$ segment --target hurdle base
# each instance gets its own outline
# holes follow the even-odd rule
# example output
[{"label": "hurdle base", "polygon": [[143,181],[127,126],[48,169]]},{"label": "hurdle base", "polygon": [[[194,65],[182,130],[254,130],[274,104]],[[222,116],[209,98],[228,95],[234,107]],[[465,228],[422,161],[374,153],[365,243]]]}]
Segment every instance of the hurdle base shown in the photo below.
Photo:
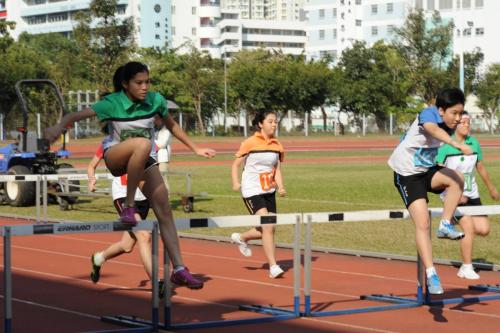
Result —
[{"label": "hurdle base", "polygon": [[264,314],[276,315],[287,314],[294,315],[298,317],[299,315],[293,310],[285,309],[277,307],[270,306],[256,305],[240,305],[239,308],[240,310],[247,311]]},{"label": "hurdle base", "polygon": [[377,294],[373,295],[364,295],[360,296],[360,300],[368,300],[380,302],[384,302],[395,303],[391,305],[378,306],[374,306],[361,308],[355,308],[338,310],[324,311],[310,311],[310,303],[305,312],[301,312],[301,316],[308,317],[321,317],[341,315],[357,314],[361,313],[376,312],[394,310],[412,308],[421,306],[424,302],[420,302],[416,299],[411,299],[389,295],[379,295]]},{"label": "hurdle base", "polygon": [[467,287],[470,290],[474,290],[488,292],[499,293],[496,295],[489,295],[470,297],[462,297],[445,299],[435,300],[429,300],[425,303],[428,305],[441,305],[461,303],[474,303],[491,300],[496,300],[500,299],[500,285],[490,286],[492,285],[475,285]]},{"label": "hurdle base", "polygon": [[135,332],[139,333],[146,332],[154,332],[158,330],[149,322],[139,318],[132,316],[116,315],[118,316],[105,316],[101,317],[101,321],[121,326],[127,327],[129,328],[124,329],[110,330],[98,331],[98,333],[111,332]]},{"label": "hurdle base", "polygon": [[[286,310],[279,311],[275,308],[273,316],[254,318],[227,320],[206,321],[191,323],[183,323],[166,325],[163,323],[159,323],[159,328],[168,330],[173,329],[177,330],[184,329],[193,329],[202,328],[221,327],[257,323],[264,323],[276,321],[287,320],[297,318],[296,314],[285,313]],[[117,315],[119,316],[114,316],[102,317],[101,320],[110,323],[130,327],[134,330],[128,330],[116,331],[119,332],[151,332],[155,331],[150,321],[131,316]]]}]

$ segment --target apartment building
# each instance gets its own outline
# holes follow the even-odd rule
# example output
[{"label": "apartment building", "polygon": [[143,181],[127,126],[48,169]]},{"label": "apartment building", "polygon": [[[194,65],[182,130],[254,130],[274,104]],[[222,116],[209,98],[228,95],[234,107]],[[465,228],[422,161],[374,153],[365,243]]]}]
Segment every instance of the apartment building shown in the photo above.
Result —
[{"label": "apartment building", "polygon": [[[4,2],[8,19],[16,22],[16,27],[12,34],[15,39],[22,31],[34,34],[57,32],[66,35],[70,35],[76,23],[75,15],[78,11],[88,10],[91,0],[18,0]],[[136,34],[135,38],[138,45],[142,47],[155,47],[160,48],[169,45],[171,40],[170,32],[171,26],[170,0],[118,0],[117,14],[119,18],[133,17],[136,28]]]},{"label": "apartment building", "polygon": [[353,41],[358,40],[366,41],[370,45],[380,40],[389,41],[394,38],[393,28],[403,26],[408,13],[413,9],[423,9],[426,16],[429,21],[434,11],[438,11],[445,22],[454,22],[455,28],[453,39],[454,53],[469,52],[479,47],[485,55],[485,63],[500,62],[500,49],[496,48],[495,37],[495,31],[500,31],[500,24],[496,18],[500,10],[500,1],[494,0],[308,0],[304,6],[307,20],[307,28],[308,40],[307,53],[309,58],[316,59],[322,58],[328,55],[337,58],[341,55],[342,51],[351,46]]}]

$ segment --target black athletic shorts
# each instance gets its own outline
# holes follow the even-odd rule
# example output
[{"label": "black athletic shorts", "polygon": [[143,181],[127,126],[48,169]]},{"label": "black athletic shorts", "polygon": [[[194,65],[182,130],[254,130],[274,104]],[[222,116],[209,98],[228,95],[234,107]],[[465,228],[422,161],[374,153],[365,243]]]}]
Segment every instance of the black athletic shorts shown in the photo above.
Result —
[{"label": "black athletic shorts", "polygon": [[[159,163],[154,157],[150,156],[149,156],[146,162],[144,167],[144,171],[148,170],[151,167],[159,164]],[[107,147],[103,152],[103,157],[104,157],[106,153],[111,147]],[[113,176],[118,177],[122,176],[124,174],[113,174]]]},{"label": "black athletic shorts", "polygon": [[435,166],[430,168],[425,172],[413,175],[407,176],[403,176],[398,174],[394,171],[394,184],[398,190],[407,209],[410,204],[416,200],[423,198],[428,202],[427,192],[431,192],[436,194],[440,194],[444,189],[433,190],[431,186],[431,182],[433,177],[436,172],[444,167],[439,166]]},{"label": "black athletic shorts", "polygon": [[271,192],[273,193],[268,193],[254,196],[246,198],[243,198],[245,205],[250,213],[253,215],[258,211],[263,208],[267,208],[269,213],[276,213],[276,207],[275,192]]},{"label": "black athletic shorts", "polygon": [[[138,213],[143,220],[147,218],[150,206],[149,205],[149,201],[147,200],[142,200],[140,201],[135,201],[135,206],[137,210]],[[125,201],[125,198],[119,198],[115,200],[114,201],[114,205],[119,214],[121,212]]]},{"label": "black athletic shorts", "polygon": [[[481,206],[482,204],[481,200],[478,196],[478,198],[469,198],[467,202],[463,204],[459,204],[458,206],[464,206],[462,207],[469,206]],[[458,221],[464,216],[456,214],[454,217],[456,221]],[[488,215],[476,215],[478,216],[482,216],[486,217]]]}]

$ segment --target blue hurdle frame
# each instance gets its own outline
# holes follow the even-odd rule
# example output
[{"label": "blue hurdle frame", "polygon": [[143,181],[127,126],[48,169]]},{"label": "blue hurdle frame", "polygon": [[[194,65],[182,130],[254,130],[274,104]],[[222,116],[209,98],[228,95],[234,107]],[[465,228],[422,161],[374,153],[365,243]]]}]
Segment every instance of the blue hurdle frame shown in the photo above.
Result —
[{"label": "blue hurdle frame", "polygon": [[[0,234],[3,238],[4,244],[3,248],[4,280],[4,317],[3,332],[10,333],[13,331],[13,322],[12,318],[13,314],[12,307],[12,251],[11,246],[12,236],[19,235],[52,234],[61,234],[57,229],[57,224],[42,223],[42,224],[37,223],[33,225],[7,226],[0,227]],[[158,279],[153,282],[153,294],[152,321],[147,325],[138,325],[131,329],[95,331],[93,332],[135,332],[139,333],[146,332],[153,332],[158,330],[159,314]],[[152,228],[153,232],[152,243],[153,265],[152,273],[158,275],[158,225],[155,221]],[[132,226],[123,224],[119,222],[106,222],[102,225],[109,227],[108,231],[132,231]],[[88,226],[90,223],[72,223],[71,226]],[[148,229],[138,229],[141,230],[150,230]],[[90,232],[96,232],[96,229]],[[132,327],[130,324],[126,326]],[[76,227],[75,230],[80,230]],[[68,232],[62,232],[63,234]]]},{"label": "blue hurdle frame", "polygon": [[[312,225],[311,216],[308,216],[305,228],[306,232],[305,237],[305,262],[304,266],[305,274],[304,305],[304,309],[303,316],[318,317],[361,313],[383,311],[418,307],[424,305],[443,305],[447,304],[479,302],[483,301],[500,299],[500,285],[490,286],[492,285],[481,285],[469,286],[468,290],[474,290],[488,292],[499,293],[496,295],[490,295],[470,297],[449,298],[445,298],[437,300],[432,300],[426,284],[425,271],[422,261],[417,253],[417,285],[416,298],[408,298],[391,295],[374,294],[370,295],[362,295],[359,299],[382,302],[393,303],[393,305],[379,306],[329,311],[311,311],[310,283],[311,261],[311,251],[312,235],[311,231]],[[431,224],[433,211],[429,209],[429,220]]]},{"label": "blue hurdle frame", "polygon": [[422,284],[423,271],[419,268],[418,273],[417,298],[415,299],[391,296],[376,295],[364,296],[360,296],[360,299],[365,300],[394,303],[393,305],[375,306],[337,310],[321,311],[312,311],[311,306],[311,276],[312,240],[312,220],[309,214],[305,223],[305,235],[304,270],[305,274],[304,281],[304,310],[300,315],[307,317],[320,317],[342,315],[362,313],[384,311],[401,309],[418,307],[423,305],[424,301],[422,290],[423,282]]},{"label": "blue hurdle frame", "polygon": [[[255,318],[247,318],[228,320],[221,320],[207,321],[192,323],[173,323],[172,316],[171,287],[169,283],[165,283],[164,306],[164,323],[158,323],[158,327],[162,329],[173,329],[177,330],[186,329],[192,329],[230,326],[247,324],[262,323],[294,319],[301,316],[300,307],[300,269],[301,265],[300,260],[300,249],[301,221],[302,215],[299,215],[294,226],[293,268],[294,283],[293,310],[278,308],[278,307],[258,305],[240,305],[239,308],[241,310],[265,314],[270,316]],[[130,316],[116,316],[112,317],[102,317],[106,322],[133,327],[152,327],[152,323],[146,320]],[[167,251],[164,247],[164,282],[169,281],[170,269],[170,263]],[[153,274],[153,280],[157,280],[157,276]]]}]

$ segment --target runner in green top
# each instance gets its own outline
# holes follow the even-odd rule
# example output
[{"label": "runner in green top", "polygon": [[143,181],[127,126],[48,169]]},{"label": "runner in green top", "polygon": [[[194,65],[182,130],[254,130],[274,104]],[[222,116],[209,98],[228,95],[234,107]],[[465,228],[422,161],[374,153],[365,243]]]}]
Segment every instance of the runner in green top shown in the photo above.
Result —
[{"label": "runner in green top", "polygon": [[117,70],[113,79],[115,93],[106,96],[90,108],[65,115],[59,123],[46,130],[45,136],[53,143],[69,125],[77,121],[96,116],[105,124],[105,130],[108,135],[103,142],[105,165],[115,177],[128,174],[127,193],[121,218],[122,223],[136,224],[135,214],[134,195],[138,186],[148,200],[159,222],[162,239],[169,253],[174,269],[170,280],[177,284],[186,285],[190,288],[197,289],[203,287],[203,282],[193,277],[183,263],[177,234],[165,184],[159,171],[155,157],[156,153],[154,149],[154,118],[160,116],[168,130],[178,139],[199,156],[210,158],[215,157],[215,150],[197,147],[171,116],[168,112],[165,99],[160,94],[149,91],[150,82],[148,69],[144,64],[137,62],[129,62]]},{"label": "runner in green top", "polygon": [[[476,168],[494,201],[500,198],[498,191],[490,180],[489,175],[483,162],[483,157],[480,145],[477,139],[469,135],[470,131],[470,117],[465,111],[462,115],[461,121],[455,133],[455,140],[460,143],[464,143],[470,146],[474,154],[466,156],[459,150],[449,145],[445,145],[440,148],[436,159],[437,163],[464,174],[464,190],[459,205],[462,206],[480,206],[481,202],[477,185],[474,174]],[[455,216],[455,220],[459,223],[463,230],[465,235],[461,242],[461,251],[463,263],[457,274],[460,278],[473,279],[479,279],[479,275],[473,270],[472,261],[473,239],[475,235],[484,236],[489,235],[490,227],[487,216]],[[443,193],[442,197],[447,194]]]}]

